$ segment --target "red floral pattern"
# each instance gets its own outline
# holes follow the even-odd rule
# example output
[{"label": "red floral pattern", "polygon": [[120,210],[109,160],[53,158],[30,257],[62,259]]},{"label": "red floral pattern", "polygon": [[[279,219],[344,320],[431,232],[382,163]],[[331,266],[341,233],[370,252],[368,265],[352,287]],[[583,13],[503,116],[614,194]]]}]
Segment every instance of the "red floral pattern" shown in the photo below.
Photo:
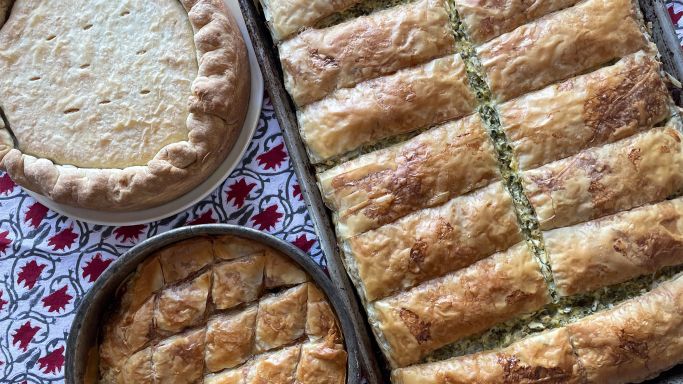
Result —
[{"label": "red floral pattern", "polygon": [[123,227],[108,227],[79,222],[55,213],[33,200],[4,173],[0,172],[0,286],[0,382],[19,383],[63,383],[66,335],[69,330],[73,315],[82,296],[115,260],[128,249],[147,238],[176,227],[193,224],[221,222],[248,226],[269,232],[294,244],[311,255],[319,264],[325,265],[312,224],[307,218],[306,209],[297,180],[289,163],[289,158],[271,105],[266,101],[256,133],[237,169],[214,193],[187,211],[157,222]]}]

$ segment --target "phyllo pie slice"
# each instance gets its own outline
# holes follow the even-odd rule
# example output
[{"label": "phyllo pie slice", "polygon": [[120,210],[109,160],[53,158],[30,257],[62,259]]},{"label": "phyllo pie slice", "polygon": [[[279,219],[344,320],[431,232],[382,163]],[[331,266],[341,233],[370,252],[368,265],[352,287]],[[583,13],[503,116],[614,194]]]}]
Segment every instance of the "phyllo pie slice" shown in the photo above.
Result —
[{"label": "phyllo pie slice", "polygon": [[419,66],[403,69],[395,73],[363,82],[354,87],[337,90],[326,98],[318,102],[305,106],[297,112],[302,139],[306,142],[312,162],[317,163],[337,157],[366,145],[374,144],[380,140],[461,117],[473,112],[476,106],[475,97],[469,87],[466,73],[465,64],[458,54],[443,57]]},{"label": "phyllo pie slice", "polygon": [[155,324],[158,330],[164,333],[177,333],[189,327],[198,325],[204,322],[211,283],[211,271],[206,271],[192,280],[173,286],[165,288],[158,296],[154,317]]},{"label": "phyllo pie slice", "polygon": [[307,274],[299,267],[288,258],[284,257],[273,250],[268,250],[265,254],[264,284],[266,289],[273,289],[305,283],[309,279]]},{"label": "phyllo pie slice", "polygon": [[258,307],[258,312],[256,321],[255,340],[255,346],[256,352],[264,352],[291,343],[304,336],[305,332],[307,309],[307,297],[308,293],[307,284],[302,284],[289,289],[282,293],[273,295],[260,300]]},{"label": "phyllo pie slice", "polygon": [[214,256],[217,261],[224,260],[230,260],[239,259],[247,256],[251,256],[259,254],[261,255],[265,254],[267,247],[253,241],[235,236],[227,235],[215,237],[212,240]]},{"label": "phyllo pie slice", "polygon": [[495,151],[478,114],[447,123],[429,130],[403,143],[361,156],[318,175],[319,182],[327,205],[336,213],[337,227],[341,237],[346,238],[384,225],[415,211],[444,203],[456,196],[470,192],[500,178]]},{"label": "phyllo pie slice", "polygon": [[670,126],[650,130],[620,141],[584,151],[574,156],[522,173],[523,182],[526,193],[538,216],[541,228],[545,230],[571,225],[626,210],[649,203],[660,201],[683,189],[683,135]]},{"label": "phyllo pie slice", "polygon": [[545,243],[558,292],[563,295],[573,295],[625,281],[638,276],[654,273],[665,267],[683,264],[683,197],[674,200],[641,207],[635,209],[574,226],[557,229],[544,233]]},{"label": "phyllo pie slice", "polygon": [[299,361],[301,350],[301,345],[294,345],[277,351],[261,355],[250,366],[246,377],[245,384],[295,384],[295,377],[297,365]]},{"label": "phyllo pie slice", "polygon": [[135,353],[124,361],[120,376],[115,379],[104,378],[104,383],[144,384],[151,384],[155,383],[153,364],[153,356],[152,347],[147,348]]},{"label": "phyllo pie slice", "polygon": [[415,212],[394,222],[351,238],[342,245],[356,283],[367,300],[371,301],[467,266],[498,251],[505,250],[522,239],[511,197],[500,182],[463,196],[457,197],[443,205]]},{"label": "phyllo pie slice", "polygon": [[595,383],[614,384],[640,382],[653,377],[683,362],[683,285],[683,276],[679,275],[672,280],[664,283],[647,294],[627,301],[610,310],[587,317],[568,327],[577,356],[586,371],[588,382]]},{"label": "phyllo pie slice", "polygon": [[482,260],[466,268],[381,300],[368,304],[369,319],[380,341],[380,346],[394,369],[417,363],[430,352],[520,315],[540,309],[550,301],[548,286],[541,273],[539,265],[525,243],[521,243],[505,251]]},{"label": "phyllo pie slice", "polygon": [[344,350],[342,345],[335,343],[334,339],[330,337],[320,342],[303,344],[301,348],[301,356],[296,371],[296,384],[342,384],[346,382],[346,368],[347,354]]},{"label": "phyllo pie slice", "polygon": [[515,0],[454,0],[455,6],[469,36],[476,43],[482,43],[514,29],[530,21],[550,13],[574,5],[581,0],[549,0],[537,1]]},{"label": "phyllo pie slice", "polygon": [[571,8],[549,15],[490,41],[476,50],[487,75],[489,84],[495,98],[499,100],[507,100],[586,71],[637,51],[646,48],[648,44],[638,18],[633,0],[587,0]]},{"label": "phyllo pie slice", "polygon": [[302,106],[321,99],[336,89],[351,87],[363,81],[392,73],[400,69],[414,66],[451,53],[455,51],[455,41],[450,25],[449,13],[446,0],[418,0],[408,4],[380,11],[324,29],[309,29],[292,39],[285,42],[279,46],[280,58],[284,74],[285,85],[297,106]]},{"label": "phyllo pie slice", "polygon": [[280,0],[261,0],[265,16],[275,40],[282,40],[292,35],[305,28],[314,26],[316,22],[328,16],[341,11],[361,1],[362,0],[290,0],[286,1]]},{"label": "phyllo pie slice", "polygon": [[204,345],[205,329],[199,329],[187,333],[174,336],[161,342],[154,348],[153,355],[153,369],[155,378],[155,382],[169,384],[187,384],[202,383],[204,368]]},{"label": "phyllo pie slice", "polygon": [[587,148],[614,142],[650,128],[669,117],[671,98],[660,73],[659,63],[645,52],[641,51],[621,60],[615,64],[526,95],[501,105],[499,109],[502,127],[510,143],[521,170],[531,169],[575,154]]},{"label": "phyllo pie slice", "polygon": [[170,284],[186,278],[192,274],[204,268],[213,262],[213,246],[211,238],[199,237],[176,243],[162,250],[157,253],[161,266],[166,284]]},{"label": "phyllo pie slice", "polygon": [[228,368],[232,368],[247,361],[252,355],[254,343],[254,332],[256,321],[258,307],[255,305],[244,310],[234,313],[226,315],[219,315],[209,320],[206,333],[206,369],[212,372],[216,372]]},{"label": "phyllo pie slice", "polygon": [[472,383],[491,384],[516,383],[520,384],[549,383],[583,384],[583,369],[575,355],[570,340],[568,329],[560,328],[524,339],[500,350],[484,352],[437,362],[397,369],[392,372],[392,384],[468,384]]},{"label": "phyllo pie slice", "polygon": [[227,309],[245,303],[255,301],[261,294],[263,287],[263,283],[265,260],[265,255],[257,254],[257,255],[245,257],[241,259],[225,262],[215,264],[213,268],[213,279],[212,296],[213,302],[217,309]]},{"label": "phyllo pie slice", "polygon": [[0,66],[3,70],[0,79],[1,108],[9,123],[0,134],[0,165],[16,183],[59,203],[97,210],[130,211],[158,206],[189,192],[212,174],[230,150],[243,124],[249,99],[249,69],[246,47],[236,23],[221,1],[199,0],[158,0],[134,2],[82,0],[43,1],[33,0],[14,0],[10,18],[0,29]]},{"label": "phyllo pie slice", "polygon": [[308,284],[307,312],[305,332],[310,339],[317,340],[327,337],[329,335],[339,335],[339,329],[336,323],[336,317],[331,307],[323,293],[313,284]]}]

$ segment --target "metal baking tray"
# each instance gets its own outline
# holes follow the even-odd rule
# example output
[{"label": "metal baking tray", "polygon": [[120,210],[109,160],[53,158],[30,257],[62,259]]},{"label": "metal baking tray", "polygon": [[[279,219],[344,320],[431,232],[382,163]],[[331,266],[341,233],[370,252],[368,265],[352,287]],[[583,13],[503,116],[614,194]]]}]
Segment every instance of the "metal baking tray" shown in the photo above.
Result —
[{"label": "metal baking tray", "polygon": [[[267,26],[263,12],[256,0],[238,0],[244,16],[264,78],[266,87],[282,130],[295,172],[298,176],[303,194],[312,220],[316,228],[322,250],[327,258],[330,275],[334,285],[349,302],[350,316],[354,323],[354,329],[357,334],[362,368],[369,383],[389,383],[389,370],[372,335],[365,313],[360,304],[360,300],[344,268],[333,225],[331,213],[325,206],[316,182],[315,169],[311,164],[299,132],[294,103],[284,87],[283,75],[278,56],[278,52]],[[683,83],[683,54],[674,28],[663,0],[639,0],[644,16],[652,31],[653,38],[660,51],[665,71]],[[683,365],[679,365],[645,384],[683,384]],[[673,86],[671,90],[676,104],[683,105],[682,92]]]},{"label": "metal baking tray", "polygon": [[337,316],[342,332],[348,356],[346,384],[358,384],[361,380],[361,369],[359,365],[359,350],[354,323],[350,317],[346,315],[349,311],[347,301],[319,266],[299,249],[292,245],[271,235],[250,228],[225,224],[208,224],[180,228],[172,230],[146,240],[131,249],[113,263],[98,279],[94,286],[84,297],[79,305],[69,333],[65,366],[65,383],[70,384],[80,384],[87,382],[86,377],[97,355],[98,333],[102,323],[101,318],[106,311],[121,284],[136,270],[137,266],[154,252],[170,244],[198,236],[210,236],[231,235],[255,241],[279,251],[300,266],[308,273],[314,283],[324,292]]}]

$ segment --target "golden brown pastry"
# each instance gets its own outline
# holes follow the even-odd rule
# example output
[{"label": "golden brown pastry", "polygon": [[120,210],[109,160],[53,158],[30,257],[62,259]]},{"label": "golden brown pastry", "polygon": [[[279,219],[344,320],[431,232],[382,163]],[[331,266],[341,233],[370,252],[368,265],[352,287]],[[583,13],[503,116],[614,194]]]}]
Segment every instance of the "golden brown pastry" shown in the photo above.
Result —
[{"label": "golden brown pastry", "polygon": [[419,66],[403,69],[393,74],[364,82],[352,88],[340,89],[321,101],[306,106],[299,110],[298,115],[299,127],[312,161],[317,163],[339,156],[363,146],[375,143],[382,139],[458,118],[473,112],[475,107],[475,97],[469,87],[466,75],[465,65],[460,55],[449,55]]},{"label": "golden brown pastry", "polygon": [[331,334],[338,335],[339,331],[336,321],[336,317],[331,307],[323,293],[320,289],[313,284],[308,284],[307,300],[307,314],[305,331],[310,339],[315,340],[324,338]]},{"label": "golden brown pastry", "polygon": [[362,0],[290,0],[286,1],[278,0],[261,0],[265,16],[273,36],[277,40],[282,40],[292,35],[305,28],[314,26],[316,22],[328,16],[341,11],[361,1]]},{"label": "golden brown pastry", "polygon": [[291,288],[282,293],[271,296],[263,299],[259,302],[255,334],[255,350],[258,352],[264,352],[293,342],[303,336],[305,331],[307,308],[307,284],[301,284],[301,285]]},{"label": "golden brown pastry", "polygon": [[246,375],[248,371],[248,367],[243,367],[231,370],[227,370],[216,374],[207,375],[204,379],[204,384],[244,384],[246,379]]},{"label": "golden brown pastry", "polygon": [[550,301],[548,287],[540,271],[539,265],[529,251],[525,243],[521,243],[504,252],[498,253],[461,270],[368,305],[369,318],[374,330],[380,341],[380,347],[394,369],[416,363],[427,354],[441,347],[482,331],[519,315],[539,309]]},{"label": "golden brown pastry", "polygon": [[501,102],[541,88],[552,83],[581,73],[592,68],[643,49],[648,45],[638,21],[632,0],[588,0],[570,8],[547,16],[535,22],[524,25],[485,44],[478,48],[477,52],[487,74],[490,87],[495,97]]},{"label": "golden brown pastry", "polygon": [[449,15],[445,0],[419,0],[412,3],[377,12],[324,29],[309,29],[292,39],[285,42],[279,46],[280,58],[284,74],[285,85],[297,106],[302,106],[321,99],[336,89],[351,87],[363,81],[392,73],[400,69],[414,66],[455,51],[454,39],[449,22]]},{"label": "golden brown pastry", "polygon": [[483,43],[530,21],[550,13],[574,5],[581,0],[542,0],[538,1],[518,0],[454,0],[455,6],[471,39],[476,43]]},{"label": "golden brown pastry", "polygon": [[163,332],[177,333],[186,328],[197,325],[203,322],[206,311],[206,306],[211,285],[211,272],[207,271],[189,282],[184,282],[179,285],[166,288],[160,293],[157,302],[154,317],[154,321],[157,329]]},{"label": "golden brown pastry", "polygon": [[235,236],[228,235],[225,235],[212,238],[214,256],[218,260],[232,260],[254,255],[259,254],[264,254],[267,247],[253,241]]},{"label": "golden brown pastry", "polygon": [[455,198],[443,205],[415,212],[392,223],[349,239],[343,246],[347,259],[347,264],[353,266],[356,282],[368,301],[384,297],[392,293],[470,265],[478,260],[510,247],[521,240],[521,233],[511,198],[500,182],[494,184],[464,196]]},{"label": "golden brown pastry", "polygon": [[584,149],[616,141],[652,127],[668,117],[670,97],[667,88],[662,79],[658,62],[643,50],[621,60],[613,65],[582,76],[577,77],[524,96],[501,105],[499,109],[502,126],[518,161],[519,168],[523,170],[530,169],[573,155]]},{"label": "golden brown pastry", "polygon": [[344,351],[343,346],[334,342],[333,338],[329,338],[317,343],[310,343],[304,344],[301,348],[301,355],[296,372],[296,384],[342,384],[346,383],[346,375],[347,353]]},{"label": "golden brown pastry", "polygon": [[205,331],[202,329],[178,335],[163,341],[155,347],[153,354],[153,368],[156,382],[168,384],[202,383],[204,363],[204,341]]},{"label": "golden brown pastry", "polygon": [[683,277],[679,276],[670,281],[662,284],[651,292],[623,303],[613,309],[587,317],[568,327],[576,353],[587,374],[589,383],[614,384],[642,381],[651,378],[668,369],[683,362]]},{"label": "golden brown pastry", "polygon": [[294,345],[275,352],[265,354],[256,359],[249,369],[245,384],[295,384],[295,374],[301,351],[301,345]]},{"label": "golden brown pastry", "polygon": [[287,257],[269,249],[265,254],[265,271],[264,280],[265,288],[269,289],[300,284],[308,281],[308,275],[299,267]]},{"label": "golden brown pastry", "polygon": [[217,263],[213,268],[213,276],[212,299],[217,309],[227,309],[244,303],[251,302],[257,299],[261,293],[263,286],[264,269],[266,257],[265,255],[259,254],[232,261]]},{"label": "golden brown pastry", "polygon": [[184,279],[193,273],[200,270],[213,262],[213,247],[211,239],[203,237],[199,237],[179,242],[163,249],[158,254],[166,284],[172,283],[176,281]]},{"label": "golden brown pastry", "polygon": [[587,150],[573,156],[521,174],[528,198],[534,207],[543,230],[571,225],[633,208],[645,204],[663,200],[683,188],[683,135],[670,126],[650,130],[620,141],[597,148]]},{"label": "golden brown pastry", "polygon": [[[133,384],[150,384],[154,383],[154,371],[152,361],[152,349],[149,347],[132,355],[123,363],[123,367],[119,376],[116,381],[111,381],[112,383]],[[108,380],[104,380],[105,382],[109,382]]]},{"label": "golden brown pastry", "polygon": [[392,374],[392,383],[397,384],[512,384],[533,384],[548,383],[583,384],[583,370],[573,352],[569,332],[565,327],[533,336],[515,343],[506,348],[496,351],[489,351],[432,363],[423,364],[394,370]]},{"label": "golden brown pastry", "polygon": [[244,310],[227,315],[219,315],[209,320],[207,324],[205,361],[207,370],[215,372],[228,368],[232,368],[248,360],[252,353],[257,312],[257,306],[252,306]]},{"label": "golden brown pastry", "polygon": [[476,114],[429,130],[403,143],[359,157],[322,173],[318,177],[326,204],[336,213],[337,231],[343,239],[394,221],[412,212],[425,208],[442,204],[454,197],[484,186],[500,178],[496,155],[479,115]]},{"label": "golden brown pastry", "polygon": [[673,200],[645,206],[578,225],[553,230],[544,233],[545,243],[558,292],[563,295],[571,295],[589,291],[609,285],[625,281],[638,276],[653,273],[664,267],[683,264],[683,197]]}]

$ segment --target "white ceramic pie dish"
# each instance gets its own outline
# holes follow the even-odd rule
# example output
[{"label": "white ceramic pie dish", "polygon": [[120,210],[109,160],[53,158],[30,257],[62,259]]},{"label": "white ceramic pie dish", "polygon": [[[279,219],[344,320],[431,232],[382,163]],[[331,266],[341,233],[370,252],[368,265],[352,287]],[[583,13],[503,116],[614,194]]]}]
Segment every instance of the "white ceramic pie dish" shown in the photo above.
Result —
[{"label": "white ceramic pie dish", "polygon": [[156,221],[186,210],[213,192],[228,176],[237,166],[248,146],[257,126],[262,105],[263,95],[263,79],[241,11],[237,0],[224,0],[226,5],[238,23],[247,47],[251,72],[251,88],[249,104],[244,125],[231,151],[213,174],[191,191],[172,201],[152,208],[134,211],[106,212],[76,207],[58,203],[46,197],[28,190],[25,191],[43,205],[56,212],[74,219],[95,224],[119,226],[134,225]]}]

